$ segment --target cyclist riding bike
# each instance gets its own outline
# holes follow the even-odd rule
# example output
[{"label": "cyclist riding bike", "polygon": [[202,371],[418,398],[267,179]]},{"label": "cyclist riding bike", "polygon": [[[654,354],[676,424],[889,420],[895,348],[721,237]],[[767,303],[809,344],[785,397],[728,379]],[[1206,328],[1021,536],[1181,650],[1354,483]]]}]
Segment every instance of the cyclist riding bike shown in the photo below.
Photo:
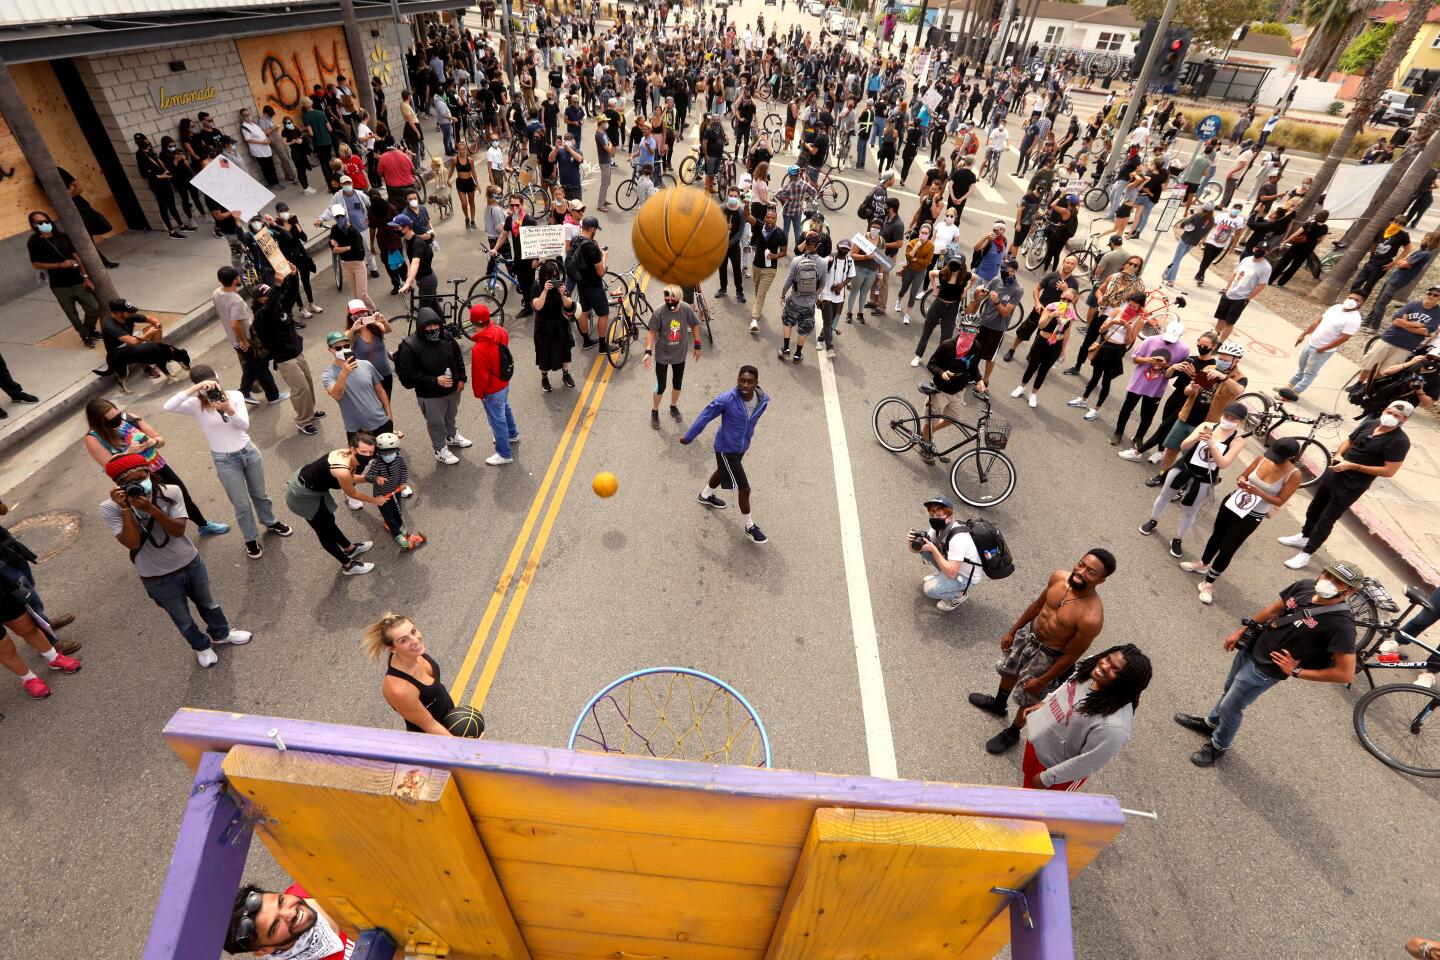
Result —
[{"label": "cyclist riding bike", "polygon": [[[986,394],[987,386],[980,373],[980,357],[972,351],[977,331],[970,327],[961,327],[954,338],[941,342],[929,359],[926,369],[932,374],[932,385],[921,387],[927,394],[926,414],[938,414],[958,421],[963,419],[964,393],[966,387],[973,383],[977,394]],[[949,425],[947,421],[926,420],[923,431],[926,441],[931,440],[933,429],[939,429]],[[928,462],[934,459],[934,453],[922,447],[922,457]]]}]

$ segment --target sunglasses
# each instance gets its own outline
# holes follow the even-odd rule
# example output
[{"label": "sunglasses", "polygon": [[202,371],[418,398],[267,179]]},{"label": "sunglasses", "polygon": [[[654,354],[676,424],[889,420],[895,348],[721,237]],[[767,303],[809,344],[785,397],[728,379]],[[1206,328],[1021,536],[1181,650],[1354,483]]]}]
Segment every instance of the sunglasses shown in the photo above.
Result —
[{"label": "sunglasses", "polygon": [[513,203],[509,205],[511,209],[520,209],[522,204]]},{"label": "sunglasses", "polygon": [[257,923],[255,917],[263,903],[263,894],[258,891],[252,891],[247,895],[242,907],[242,917],[236,921],[232,929],[232,939],[236,945],[245,950],[249,950],[254,944],[257,933]]}]

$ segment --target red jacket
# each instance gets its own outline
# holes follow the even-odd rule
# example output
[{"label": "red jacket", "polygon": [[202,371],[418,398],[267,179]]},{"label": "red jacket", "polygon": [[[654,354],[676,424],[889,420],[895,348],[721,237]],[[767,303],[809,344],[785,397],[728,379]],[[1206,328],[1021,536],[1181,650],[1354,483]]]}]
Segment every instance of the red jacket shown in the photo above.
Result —
[{"label": "red jacket", "polygon": [[493,322],[472,335],[474,342],[471,361],[471,382],[475,397],[482,399],[508,387],[509,381],[500,379],[499,345],[509,345],[508,330]]}]

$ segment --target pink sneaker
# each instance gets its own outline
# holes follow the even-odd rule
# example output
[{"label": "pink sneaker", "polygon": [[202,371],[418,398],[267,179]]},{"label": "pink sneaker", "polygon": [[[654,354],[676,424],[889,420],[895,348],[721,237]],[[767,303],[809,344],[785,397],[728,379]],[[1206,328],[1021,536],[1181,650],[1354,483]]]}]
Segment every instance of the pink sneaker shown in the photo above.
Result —
[{"label": "pink sneaker", "polygon": [[78,672],[82,666],[82,662],[72,657],[62,654],[58,654],[54,660],[49,662],[49,667],[53,670],[58,670],[68,674]]},{"label": "pink sneaker", "polygon": [[23,687],[32,698],[38,700],[42,700],[49,697],[52,692],[51,688],[39,676],[23,681]]}]

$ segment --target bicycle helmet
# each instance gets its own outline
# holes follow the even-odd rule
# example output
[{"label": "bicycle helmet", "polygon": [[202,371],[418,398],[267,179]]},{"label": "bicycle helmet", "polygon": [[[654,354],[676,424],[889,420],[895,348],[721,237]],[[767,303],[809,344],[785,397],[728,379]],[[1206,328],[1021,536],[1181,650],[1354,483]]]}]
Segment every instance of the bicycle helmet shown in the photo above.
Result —
[{"label": "bicycle helmet", "polygon": [[787,172],[791,175],[798,175],[800,172],[800,166],[791,164],[788,168]]},{"label": "bicycle helmet", "polygon": [[376,435],[375,442],[376,449],[382,451],[395,450],[399,448],[400,444],[399,438],[394,432],[387,432]]},{"label": "bicycle helmet", "polygon": [[1230,356],[1238,360],[1243,357],[1245,353],[1244,347],[1234,341],[1227,340],[1218,347],[1217,355]]}]

